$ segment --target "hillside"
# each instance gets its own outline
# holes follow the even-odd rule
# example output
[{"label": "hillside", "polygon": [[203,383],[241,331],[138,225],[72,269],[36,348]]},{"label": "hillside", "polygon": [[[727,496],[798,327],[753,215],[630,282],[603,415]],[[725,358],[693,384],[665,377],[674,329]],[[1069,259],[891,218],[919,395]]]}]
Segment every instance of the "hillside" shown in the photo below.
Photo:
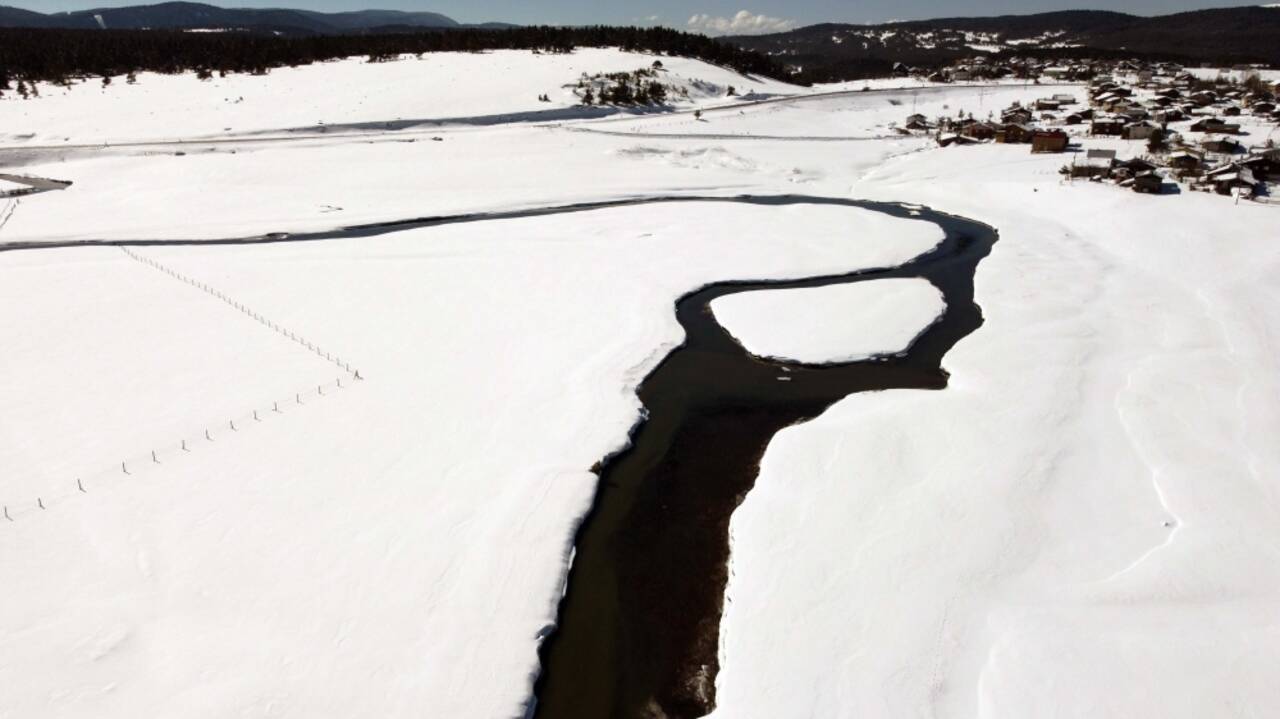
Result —
[{"label": "hillside", "polygon": [[221,29],[254,30],[299,35],[348,33],[384,27],[427,28],[454,28],[462,26],[453,19],[439,13],[372,10],[330,13],[290,9],[223,8],[201,3],[169,2],[160,4],[94,9],[64,13],[45,14],[11,7],[0,7],[0,27],[79,29]]},{"label": "hillside", "polygon": [[988,17],[947,18],[876,25],[819,24],[779,34],[725,38],[739,46],[768,54],[803,70],[813,80],[845,79],[883,74],[898,62],[909,64],[937,64],[976,54],[1031,52],[1043,55],[1068,55],[1090,50],[1125,51],[1188,60],[1280,63],[1280,8],[1254,6],[1188,12],[1154,17],[1143,17],[1108,11],[1072,11]]},{"label": "hillside", "polygon": [[274,68],[298,66],[361,55],[376,63],[404,54],[506,50],[536,50],[559,54],[581,47],[612,48],[694,58],[751,75],[790,80],[790,73],[771,58],[701,35],[660,28],[598,27],[522,27],[502,29],[459,28],[448,32],[426,31],[413,32],[376,30],[302,37],[240,32],[181,32],[170,30],[101,30],[30,28],[0,28],[0,94],[13,89],[14,82],[48,81],[60,84],[89,76],[111,77],[149,71],[168,74],[195,71],[207,79],[214,74],[247,72],[262,75]]}]

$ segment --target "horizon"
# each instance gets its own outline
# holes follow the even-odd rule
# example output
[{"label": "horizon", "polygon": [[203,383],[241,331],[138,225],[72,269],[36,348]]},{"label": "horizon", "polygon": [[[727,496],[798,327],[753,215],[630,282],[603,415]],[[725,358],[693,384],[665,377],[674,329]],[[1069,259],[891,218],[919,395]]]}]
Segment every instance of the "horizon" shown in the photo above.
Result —
[{"label": "horizon", "polygon": [[[525,25],[619,25],[658,26],[710,35],[773,33],[826,23],[875,25],[944,18],[1028,15],[1069,11],[1119,12],[1137,16],[1150,17],[1199,10],[1263,6],[1228,0],[1221,2],[1164,2],[1160,0],[1125,0],[1103,9],[1087,3],[1054,3],[1050,0],[1000,0],[984,2],[976,0],[954,4],[945,12],[939,13],[931,2],[878,0],[853,7],[839,0],[802,0],[785,3],[775,0],[761,0],[744,9],[740,0],[708,0],[691,3],[674,0],[654,0],[640,9],[634,4],[614,2],[604,7],[581,0],[547,0],[541,3],[513,3],[502,0],[420,2],[416,0],[378,0],[374,6],[364,5],[355,0],[316,0],[312,2],[275,2],[268,0],[229,3],[195,2],[227,9],[289,9],[330,13],[374,10],[439,13],[463,24],[503,22]],[[0,2],[4,6],[48,14],[61,14],[122,7],[160,5],[166,2],[133,2],[129,0],[110,0],[98,3],[83,3],[72,0],[36,0],[24,2]]]}]

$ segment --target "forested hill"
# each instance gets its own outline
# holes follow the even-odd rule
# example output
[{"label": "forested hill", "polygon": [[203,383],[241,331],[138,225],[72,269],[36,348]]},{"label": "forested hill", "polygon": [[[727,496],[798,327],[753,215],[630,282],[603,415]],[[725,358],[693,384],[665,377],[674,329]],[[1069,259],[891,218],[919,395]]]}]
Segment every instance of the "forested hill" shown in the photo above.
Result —
[{"label": "forested hill", "polygon": [[803,68],[807,77],[828,79],[863,74],[884,74],[896,61],[908,64],[935,64],[977,54],[1032,53],[1042,56],[1077,56],[1091,50],[1132,53],[1188,61],[1280,63],[1280,7],[1249,6],[1195,11],[1152,17],[1144,17],[1109,11],[1073,11],[971,18],[951,18],[872,25],[823,24],[771,35],[730,37],[725,39],[742,47],[765,53],[791,66]]},{"label": "forested hill", "polygon": [[411,12],[376,10],[330,13],[290,9],[248,9],[224,8],[206,4],[185,2],[170,2],[161,4],[91,9],[66,13],[45,14],[11,7],[0,6],[0,27],[76,29],[174,29],[253,30],[293,35],[336,34],[361,31],[383,27],[458,28],[460,24],[447,16],[432,12]]},{"label": "forested hill", "polygon": [[247,33],[196,33],[167,30],[0,29],[0,95],[14,89],[17,83],[37,81],[63,82],[78,78],[119,76],[145,71],[172,73],[194,71],[207,78],[215,73],[264,73],[275,67],[302,65],[345,57],[364,56],[374,62],[405,53],[514,49],[568,52],[577,47],[619,47],[623,49],[699,59],[747,74],[789,80],[790,72],[766,56],[706,37],[665,28],[601,27],[525,27],[505,29],[454,29],[446,32],[426,30],[397,33],[292,37]]}]

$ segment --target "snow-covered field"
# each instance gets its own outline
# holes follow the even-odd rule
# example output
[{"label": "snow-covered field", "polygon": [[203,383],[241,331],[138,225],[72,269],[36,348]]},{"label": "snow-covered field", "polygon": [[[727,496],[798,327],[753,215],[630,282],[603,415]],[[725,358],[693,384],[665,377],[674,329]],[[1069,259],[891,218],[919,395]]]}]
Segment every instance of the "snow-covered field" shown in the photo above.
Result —
[{"label": "snow-covered field", "polygon": [[[989,111],[1045,94],[1044,87],[901,89],[742,105],[709,90],[672,114],[594,118],[573,109],[570,89],[580,73],[645,68],[653,56],[586,49],[571,55],[434,55],[378,65],[354,61],[209,81],[149,76],[0,101],[0,168],[73,182],[71,188],[0,202],[0,243],[221,238],[318,231],[363,223],[633,198],[799,194],[919,203],[994,225],[1001,238],[975,280],[986,324],[948,354],[946,391],[861,393],[775,439],[732,526],[732,571],[722,631],[717,717],[842,716],[1266,716],[1280,701],[1272,670],[1280,661],[1280,443],[1277,209],[1198,193],[1152,197],[1058,178],[1062,156],[1031,156],[1024,145],[939,148],[892,131],[910,112]],[[519,716],[537,670],[536,643],[554,618],[573,532],[595,490],[591,465],[623,443],[640,410],[634,387],[681,338],[671,303],[690,289],[719,280],[800,277],[903,262],[937,243],[933,227],[841,206],[667,202],[281,244],[59,248],[0,253],[0,505],[0,572],[11,589],[0,602],[0,717]],[[899,351],[939,312],[921,288],[875,283],[721,298],[714,312],[752,352],[819,360]],[[751,80],[695,61],[661,58],[671,75],[764,95],[822,92]]]}]

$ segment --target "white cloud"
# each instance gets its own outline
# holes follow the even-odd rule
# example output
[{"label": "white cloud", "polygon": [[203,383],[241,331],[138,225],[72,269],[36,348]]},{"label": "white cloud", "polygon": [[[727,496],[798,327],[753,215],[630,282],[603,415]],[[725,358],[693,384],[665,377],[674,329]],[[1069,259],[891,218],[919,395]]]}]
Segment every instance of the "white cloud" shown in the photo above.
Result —
[{"label": "white cloud", "polygon": [[732,17],[717,17],[705,14],[694,14],[686,24],[691,31],[712,35],[734,35],[763,34],[788,31],[796,27],[797,23],[791,20],[754,14],[746,10],[741,10]]}]

